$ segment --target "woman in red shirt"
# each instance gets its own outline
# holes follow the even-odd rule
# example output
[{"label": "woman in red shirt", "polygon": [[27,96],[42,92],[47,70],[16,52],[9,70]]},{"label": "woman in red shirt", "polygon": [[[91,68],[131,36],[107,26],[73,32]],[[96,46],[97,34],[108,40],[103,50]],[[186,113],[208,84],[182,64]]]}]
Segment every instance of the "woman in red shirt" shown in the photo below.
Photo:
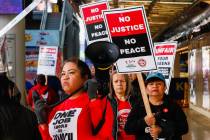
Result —
[{"label": "woman in red shirt", "polygon": [[[96,97],[96,93],[92,93],[97,90],[97,85],[94,90],[90,91],[89,90],[89,86],[87,92],[83,88],[87,80],[91,77],[89,68],[84,62],[75,58],[71,58],[64,63],[61,74],[61,83],[62,87],[66,94],[70,95],[70,97],[51,109],[48,113],[44,112],[45,107],[40,100],[35,100],[35,110],[39,123],[39,128],[43,138],[43,140],[56,140],[60,139],[75,140],[90,140],[101,139],[103,138],[93,135],[93,130],[99,123],[102,117],[103,112],[104,108],[104,102]],[[42,116],[46,116],[47,113],[47,120]],[[103,139],[106,139],[104,136]]]},{"label": "woman in red shirt", "polygon": [[58,100],[58,96],[57,96],[55,91],[47,85],[46,84],[46,80],[45,75],[41,74],[40,73],[37,77],[37,84],[32,87],[29,91],[28,95],[27,96],[27,102],[31,109],[34,110],[34,106],[32,96],[33,91],[36,91],[41,98],[45,100],[46,100],[47,104],[53,104],[57,102]]},{"label": "woman in red shirt", "polygon": [[124,127],[127,120],[128,115],[131,109],[131,108],[130,104],[128,100],[130,96],[131,90],[130,91],[131,85],[129,78],[127,74],[120,74],[113,71],[110,78],[110,93],[108,96],[111,104],[117,121],[114,125],[117,125],[114,127],[117,127],[116,133],[117,135],[117,140],[135,140],[135,136],[133,135],[127,135],[124,130]]}]

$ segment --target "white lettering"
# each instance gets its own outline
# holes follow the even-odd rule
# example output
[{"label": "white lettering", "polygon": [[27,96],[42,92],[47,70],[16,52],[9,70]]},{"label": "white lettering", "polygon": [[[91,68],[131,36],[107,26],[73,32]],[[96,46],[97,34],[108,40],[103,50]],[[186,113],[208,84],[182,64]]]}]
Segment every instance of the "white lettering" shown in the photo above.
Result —
[{"label": "white lettering", "polygon": [[91,13],[94,13],[99,12],[99,9],[97,8],[93,9],[91,9]]},{"label": "white lettering", "polygon": [[120,49],[120,53],[123,54],[131,54],[143,52],[147,52],[146,51],[145,47],[136,47],[136,48],[122,49]]},{"label": "white lettering", "polygon": [[97,29],[101,29],[103,27],[102,24],[98,24],[100,25],[95,25],[94,28]]},{"label": "white lettering", "polygon": [[88,16],[85,20],[85,22],[90,22],[96,20],[102,19],[103,17],[102,13],[101,15],[96,15],[89,17]]},{"label": "white lettering", "polygon": [[130,17],[128,16],[124,16],[126,17],[119,17],[119,22],[129,22],[130,21]]},{"label": "white lettering", "polygon": [[142,24],[138,24],[140,25],[132,25],[117,27],[112,27],[111,33],[112,32],[113,33],[126,32],[131,31],[144,30],[144,25]]},{"label": "white lettering", "polygon": [[160,54],[164,53],[168,53],[173,54],[174,50],[174,48],[158,48],[160,49],[156,49],[156,53],[159,54],[160,52]]},{"label": "white lettering", "polygon": [[132,38],[133,39],[128,39],[124,40],[125,44],[126,45],[135,44],[136,43],[136,39]]},{"label": "white lettering", "polygon": [[107,32],[105,31],[101,31],[103,32],[99,32],[91,33],[92,38],[93,37],[97,37],[102,36],[107,34]]}]

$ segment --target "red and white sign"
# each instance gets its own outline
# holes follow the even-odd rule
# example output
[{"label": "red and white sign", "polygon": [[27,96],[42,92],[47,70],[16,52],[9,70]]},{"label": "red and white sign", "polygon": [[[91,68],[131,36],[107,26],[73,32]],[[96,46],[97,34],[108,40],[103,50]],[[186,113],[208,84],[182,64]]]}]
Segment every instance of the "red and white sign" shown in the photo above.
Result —
[{"label": "red and white sign", "polygon": [[102,10],[107,10],[109,6],[108,7],[108,2],[99,2],[97,3],[93,3],[82,5],[80,7],[80,11],[86,31],[86,35],[87,43],[88,45],[94,42],[99,41],[109,41],[105,25],[104,20],[103,13],[102,15]]},{"label": "red and white sign", "polygon": [[162,73],[164,76],[166,81],[167,91],[168,91],[170,84],[172,71],[173,71],[174,62],[176,51],[177,46],[177,42],[156,42],[158,43],[154,43],[154,53],[156,61],[158,71]]},{"label": "red and white sign", "polygon": [[56,75],[56,66],[57,62],[58,48],[57,46],[40,46],[39,51],[38,63],[37,74],[52,75]]},{"label": "red and white sign", "polygon": [[125,73],[136,72],[152,70],[156,69],[155,59],[152,51],[153,45],[151,37],[150,32],[145,13],[144,6],[139,6],[141,7],[134,7],[122,9],[116,9],[103,11],[105,21],[108,32],[108,35],[111,41],[117,45],[120,49],[120,56],[117,62],[116,63],[116,67],[119,73]]}]

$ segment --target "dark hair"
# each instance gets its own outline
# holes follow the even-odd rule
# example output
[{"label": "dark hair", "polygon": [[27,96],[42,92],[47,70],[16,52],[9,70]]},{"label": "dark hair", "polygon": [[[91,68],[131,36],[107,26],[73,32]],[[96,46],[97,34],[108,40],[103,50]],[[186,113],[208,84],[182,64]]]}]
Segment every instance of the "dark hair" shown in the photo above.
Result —
[{"label": "dark hair", "polygon": [[88,79],[92,78],[91,77],[91,72],[87,64],[81,60],[75,57],[72,57],[64,61],[63,67],[66,63],[67,63],[71,62],[76,64],[78,68],[80,71],[81,77],[84,78],[87,76]]},{"label": "dark hair", "polygon": [[19,102],[21,97],[21,93],[20,92],[16,86],[16,84],[7,77],[6,73],[0,73],[0,79],[1,83],[0,88],[0,100],[10,100],[10,101],[12,100],[16,102]]},{"label": "dark hair", "polygon": [[37,83],[42,84],[40,85],[45,85],[46,81],[45,75],[41,74],[40,73],[37,77]]},{"label": "dark hair", "polygon": [[[126,74],[121,74],[124,75],[126,83],[126,96],[130,94],[131,90],[131,82],[129,76]],[[113,75],[117,74],[117,72],[116,71],[112,71],[111,75],[110,76],[110,94],[114,95],[115,93],[113,86]]]},{"label": "dark hair", "polygon": [[9,98],[9,92],[10,84],[9,80],[6,75],[5,73],[1,73],[0,76],[1,85],[0,86],[0,98],[2,99]]},{"label": "dark hair", "polygon": [[[19,113],[19,104],[20,106],[19,100],[21,96],[20,97],[20,93],[16,94],[13,94],[14,90],[16,87],[15,83],[10,80],[7,76],[6,73],[0,73],[0,82],[1,80],[0,89],[0,136],[1,140],[3,136],[3,140],[5,136],[9,136],[12,132],[10,131],[13,130],[13,125],[17,120]],[[8,137],[5,139],[10,138]]]}]

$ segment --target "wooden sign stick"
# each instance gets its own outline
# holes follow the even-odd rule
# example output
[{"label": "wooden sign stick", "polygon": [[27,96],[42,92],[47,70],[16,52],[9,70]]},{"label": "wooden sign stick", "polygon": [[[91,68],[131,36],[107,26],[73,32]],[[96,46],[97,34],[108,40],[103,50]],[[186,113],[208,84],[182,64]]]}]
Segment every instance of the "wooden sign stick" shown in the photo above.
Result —
[{"label": "wooden sign stick", "polygon": [[[145,87],[144,80],[142,76],[142,73],[138,73],[137,75],[139,86],[141,91],[142,97],[144,104],[146,112],[148,116],[153,116],[149,102]],[[156,138],[153,138],[153,140],[156,140]],[[153,128],[155,125],[152,125]]]},{"label": "wooden sign stick", "polygon": [[138,73],[137,75],[139,86],[141,91],[142,97],[144,104],[146,112],[148,116],[153,116],[149,102],[145,87],[144,80],[141,73]]}]

